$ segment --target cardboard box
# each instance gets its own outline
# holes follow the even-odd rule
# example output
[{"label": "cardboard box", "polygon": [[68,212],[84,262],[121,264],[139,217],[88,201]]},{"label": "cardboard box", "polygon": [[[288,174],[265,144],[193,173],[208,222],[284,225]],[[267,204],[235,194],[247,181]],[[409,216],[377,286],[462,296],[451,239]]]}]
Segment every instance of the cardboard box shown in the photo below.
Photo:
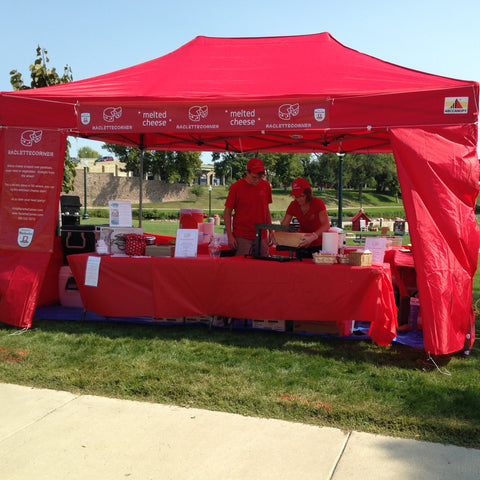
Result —
[{"label": "cardboard box", "polygon": [[146,256],[161,257],[172,257],[173,255],[173,246],[171,245],[147,245],[145,254]]},{"label": "cardboard box", "polygon": [[211,317],[209,316],[189,316],[185,317],[185,323],[188,324],[199,324],[210,325]]},{"label": "cardboard box", "polygon": [[340,336],[341,334],[341,329],[335,321],[315,321],[294,321],[293,328],[293,332],[300,333],[323,334],[337,335]]},{"label": "cardboard box", "polygon": [[286,320],[262,320],[252,319],[252,328],[256,329],[269,330],[284,332],[286,331]]},{"label": "cardboard box", "polygon": [[348,336],[353,334],[355,323],[355,321],[344,321],[339,325],[334,321],[293,321],[293,332],[298,333],[306,333],[324,335]]},{"label": "cardboard box", "polygon": [[252,328],[252,320],[244,318],[236,318],[221,316],[214,316],[212,324],[215,327],[228,327],[234,329]]},{"label": "cardboard box", "polygon": [[160,323],[169,324],[182,324],[186,323],[184,317],[156,317],[152,319],[152,321]]},{"label": "cardboard box", "polygon": [[277,243],[280,246],[298,247],[305,235],[304,233],[289,232],[279,231],[274,231],[274,236]]}]

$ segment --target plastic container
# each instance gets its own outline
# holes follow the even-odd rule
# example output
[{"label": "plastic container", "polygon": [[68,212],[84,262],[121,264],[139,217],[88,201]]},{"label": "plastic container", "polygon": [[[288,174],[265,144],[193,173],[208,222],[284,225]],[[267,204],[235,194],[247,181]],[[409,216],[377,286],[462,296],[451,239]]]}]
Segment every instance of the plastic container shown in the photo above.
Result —
[{"label": "plastic container", "polygon": [[217,236],[213,235],[211,238],[208,248],[209,253],[210,257],[216,259],[220,258],[221,251],[221,247],[220,240]]},{"label": "plastic container", "polygon": [[198,223],[203,223],[204,218],[202,209],[180,209],[180,216],[179,225],[180,229],[198,229]]},{"label": "plastic container", "polygon": [[59,298],[62,306],[70,307],[83,308],[83,305],[79,291],[74,277],[69,266],[62,266],[59,271],[58,284]]},{"label": "plastic container", "polygon": [[67,256],[71,254],[84,253],[90,253],[95,252],[96,242],[96,225],[70,225],[61,227],[61,235],[64,264],[68,264]]},{"label": "plastic container", "polygon": [[420,303],[418,298],[414,297],[410,297],[410,307],[409,312],[408,323],[413,331],[418,329],[418,319],[420,307]]}]

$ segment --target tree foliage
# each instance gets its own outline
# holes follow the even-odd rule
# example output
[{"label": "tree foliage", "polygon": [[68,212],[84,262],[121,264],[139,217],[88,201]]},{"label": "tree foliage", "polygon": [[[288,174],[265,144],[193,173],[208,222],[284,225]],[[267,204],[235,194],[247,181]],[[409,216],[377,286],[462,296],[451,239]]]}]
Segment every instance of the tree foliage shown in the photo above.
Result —
[{"label": "tree foliage", "polygon": [[88,146],[85,146],[78,149],[78,157],[81,158],[96,158],[100,157],[100,155],[97,151],[92,148]]},{"label": "tree foliage", "polygon": [[55,68],[48,68],[49,59],[47,50],[38,45],[36,51],[36,58],[33,64],[29,66],[31,81],[30,86],[26,86],[22,78],[22,74],[16,70],[10,71],[10,82],[14,90],[21,90],[37,88],[71,82],[73,78],[71,69],[67,64],[64,68],[63,76],[59,76]]},{"label": "tree foliage", "polygon": [[[255,155],[264,162],[267,174],[267,180],[271,182],[274,187],[282,186],[288,188],[294,179],[301,176],[310,182],[313,187],[338,188],[339,158],[336,153],[319,153],[311,154],[289,153],[261,153],[257,154],[215,153],[211,156],[214,162],[216,177],[226,179],[227,183],[231,183],[244,176],[248,160]],[[343,167],[343,187],[358,190],[360,199],[364,188],[375,188],[378,193],[387,193],[391,195],[398,195],[400,191],[393,154],[348,153],[344,156]]]},{"label": "tree foliage", "polygon": [[[201,152],[150,151],[145,150],[143,153],[143,171],[144,175],[162,180],[169,183],[191,183],[194,179],[198,177],[201,167]],[[120,145],[110,144],[105,144],[101,147],[114,154],[124,165],[121,171],[128,172],[132,172],[134,176],[140,176],[140,150],[133,148]]]},{"label": "tree foliage", "polygon": [[[29,66],[31,81],[29,86],[25,85],[21,73],[16,70],[10,71],[10,80],[13,90],[23,90],[43,87],[65,83],[73,81],[73,77],[70,67],[66,64],[62,77],[58,74],[55,68],[48,68],[49,59],[47,55],[47,50],[38,46],[36,52],[36,58],[33,63]],[[62,191],[66,193],[70,192],[73,188],[74,180],[76,175],[75,164],[71,161],[69,152],[70,148],[70,144],[67,140],[67,145],[65,157],[62,186]]]}]

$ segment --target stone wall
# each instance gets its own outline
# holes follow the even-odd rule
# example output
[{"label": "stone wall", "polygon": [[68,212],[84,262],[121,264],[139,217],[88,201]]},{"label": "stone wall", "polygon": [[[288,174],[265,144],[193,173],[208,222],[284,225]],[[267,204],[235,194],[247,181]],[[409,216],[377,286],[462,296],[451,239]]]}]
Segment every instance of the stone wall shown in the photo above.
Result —
[{"label": "stone wall", "polygon": [[[87,207],[108,206],[108,202],[111,200],[131,201],[133,203],[139,203],[139,177],[121,177],[117,176],[113,173],[87,173]],[[145,180],[143,183],[143,203],[186,200],[188,195],[188,188],[186,185],[174,184],[168,184],[164,182],[155,180]],[[84,206],[84,170],[77,170],[77,173],[74,184],[74,190],[67,194],[80,196],[80,201]]]}]

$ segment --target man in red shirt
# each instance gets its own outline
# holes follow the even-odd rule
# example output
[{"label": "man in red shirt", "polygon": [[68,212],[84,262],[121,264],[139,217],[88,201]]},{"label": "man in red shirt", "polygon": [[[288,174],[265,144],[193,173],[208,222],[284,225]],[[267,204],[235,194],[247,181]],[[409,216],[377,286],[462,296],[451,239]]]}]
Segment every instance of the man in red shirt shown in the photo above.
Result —
[{"label": "man in red shirt", "polygon": [[[272,201],[272,194],[270,184],[264,179],[265,169],[262,161],[257,158],[252,158],[247,162],[246,176],[231,185],[225,204],[224,215],[224,221],[229,245],[231,249],[236,251],[236,255],[249,255],[253,253],[256,236],[255,223],[271,224],[271,216],[269,205]],[[267,230],[262,230],[261,256],[268,256],[269,252]],[[233,215],[233,226],[232,223],[232,213]]]}]

